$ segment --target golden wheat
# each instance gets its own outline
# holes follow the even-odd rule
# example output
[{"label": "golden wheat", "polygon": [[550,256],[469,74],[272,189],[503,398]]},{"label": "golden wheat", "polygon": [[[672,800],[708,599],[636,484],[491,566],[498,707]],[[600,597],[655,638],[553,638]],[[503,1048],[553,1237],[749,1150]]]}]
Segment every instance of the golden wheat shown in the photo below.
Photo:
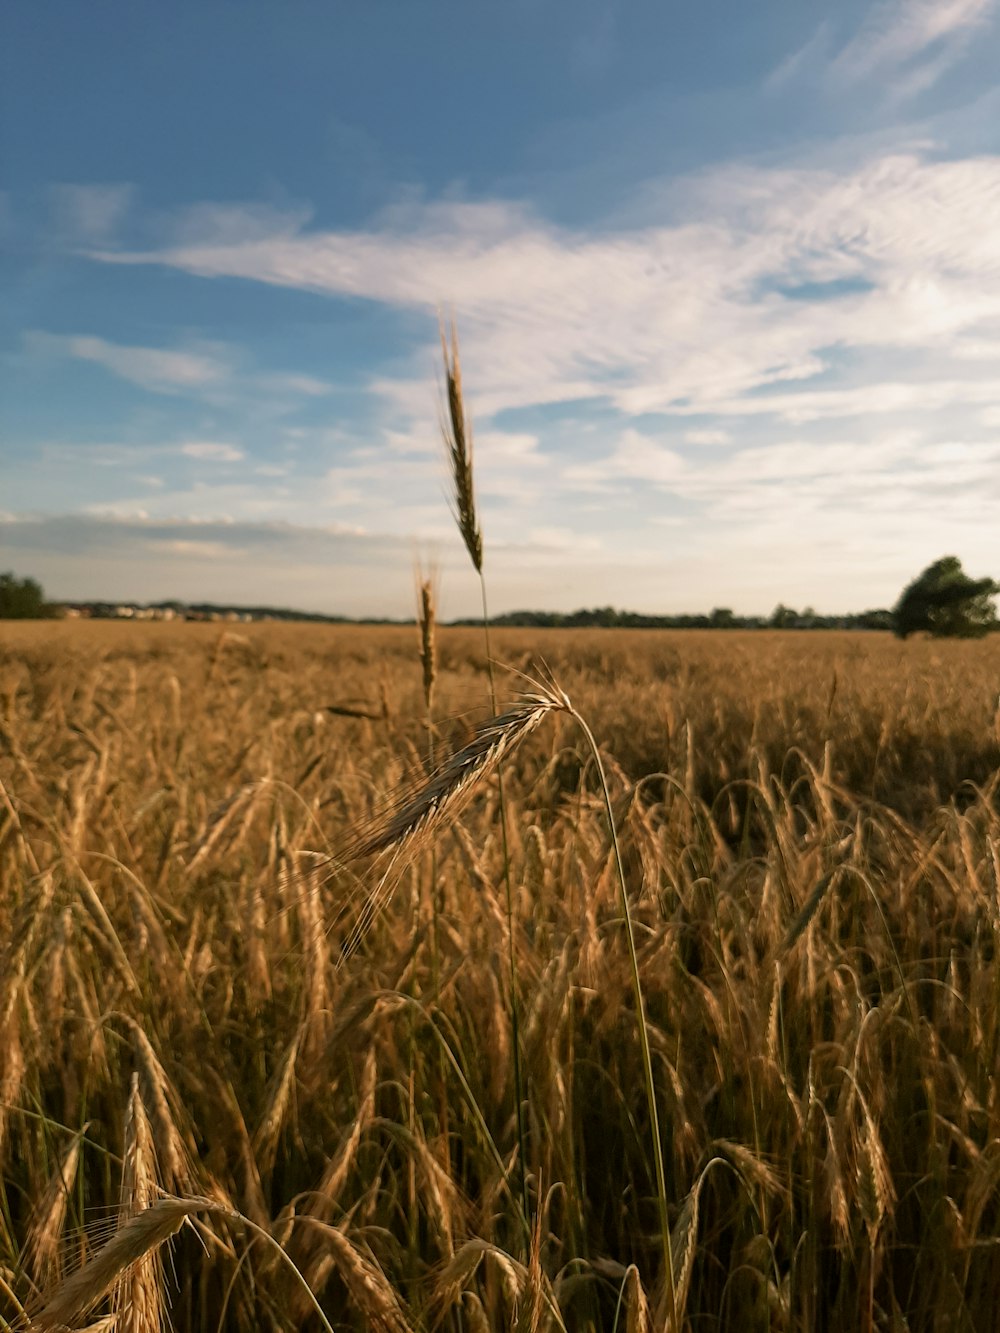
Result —
[{"label": "golden wheat", "polygon": [[[104,1326],[132,1280],[189,1210],[205,1220],[177,1234],[160,1299],[177,1329],[320,1325],[299,1273],[337,1326],[418,1326],[610,1328],[666,1311],[644,1076],[616,874],[593,762],[551,698],[534,724],[516,699],[481,729],[460,717],[485,689],[477,635],[435,623],[437,763],[427,771],[425,685],[411,629],[251,625],[236,643],[211,626],[44,625],[0,631],[0,945],[2,1184],[0,1306],[32,1306],[32,1280],[83,1261],[57,1317]],[[677,1303],[689,1325],[753,1332],[906,1325],[933,1333],[990,1327],[1000,1296],[996,1069],[1000,1045],[995,959],[1000,918],[1000,751],[994,729],[1000,644],[898,644],[883,636],[495,631],[498,656],[522,669],[542,655],[601,740],[626,870],[666,1159]],[[118,1250],[96,1249],[91,1219],[138,1203],[140,1142],[152,1147],[165,1184],[206,1197],[121,1216]],[[508,949],[517,960],[528,1230],[522,1224]],[[504,758],[513,913],[507,918],[493,753]],[[376,912],[356,877],[382,874],[393,858],[403,900]],[[366,945],[345,957],[338,943],[362,923]],[[272,1238],[242,1244],[240,1214]]]}]

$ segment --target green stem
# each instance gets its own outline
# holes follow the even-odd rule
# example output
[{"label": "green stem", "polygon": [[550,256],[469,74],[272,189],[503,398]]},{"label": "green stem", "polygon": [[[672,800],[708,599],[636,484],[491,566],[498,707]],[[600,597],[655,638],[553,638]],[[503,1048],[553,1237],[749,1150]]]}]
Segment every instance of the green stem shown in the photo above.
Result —
[{"label": "green stem", "polygon": [[583,732],[594,756],[604,800],[619,882],[631,967],[647,1096],[657,1189],[661,1239],[664,1265],[667,1280],[670,1320],[667,1327],[675,1333],[679,1333],[675,1279],[667,1203],[665,1171],[645,1007],[624,870],[605,771],[596,741],[587,723],[575,709],[570,707],[569,711]]},{"label": "green stem", "polygon": [[[530,1215],[527,1193],[526,1170],[526,1139],[524,1119],[524,1103],[525,1095],[521,1054],[517,966],[515,953],[513,899],[505,796],[502,765],[497,766],[499,808],[504,870],[510,980],[511,1019],[518,1147],[519,1185],[523,1214],[530,1233]],[[495,718],[498,712],[493,658],[491,649],[485,576],[479,569],[484,635],[492,712]]]},{"label": "green stem", "polygon": [[[256,1238],[274,1250],[288,1267],[313,1308],[327,1333],[336,1333],[306,1280],[294,1262],[279,1242],[270,1233],[237,1210],[213,1202],[204,1210],[224,1216],[233,1222],[237,1222]],[[312,1221],[307,1218],[297,1218],[296,1221]]]}]

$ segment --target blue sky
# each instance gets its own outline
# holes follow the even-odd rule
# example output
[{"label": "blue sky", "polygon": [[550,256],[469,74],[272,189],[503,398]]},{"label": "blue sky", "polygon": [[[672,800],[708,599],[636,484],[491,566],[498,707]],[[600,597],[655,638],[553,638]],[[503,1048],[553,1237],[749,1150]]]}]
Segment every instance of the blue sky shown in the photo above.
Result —
[{"label": "blue sky", "polygon": [[638,610],[768,612],[778,601],[836,611],[892,603],[904,583],[938,555],[957,553],[975,576],[1000,572],[1000,0],[702,3],[517,0],[499,7],[439,2],[304,3],[10,0],[0,24],[0,566],[40,578],[52,596],[267,602],[349,614],[410,615],[415,558],[438,565],[444,614],[471,613],[479,596],[450,520],[440,438],[439,310],[458,320],[493,608],[616,605]]}]

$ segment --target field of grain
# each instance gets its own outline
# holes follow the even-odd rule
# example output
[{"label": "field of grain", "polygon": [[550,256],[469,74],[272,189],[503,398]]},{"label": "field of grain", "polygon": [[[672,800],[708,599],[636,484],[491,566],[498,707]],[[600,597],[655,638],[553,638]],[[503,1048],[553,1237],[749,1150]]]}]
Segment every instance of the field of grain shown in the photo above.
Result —
[{"label": "field of grain", "polygon": [[[39,1325],[149,1330],[174,1329],[579,1330],[991,1330],[1000,1306],[1000,635],[977,643],[896,642],[883,635],[516,631],[494,634],[493,656],[519,671],[549,670],[593,732],[603,757],[634,933],[664,1161],[670,1263],[664,1251],[640,1025],[614,848],[594,758],[575,719],[555,710],[473,788],[463,809],[378,857],[358,849],[427,770],[467,744],[490,710],[481,633],[438,629],[432,728],[428,724],[415,629],[59,623],[0,626],[0,1314],[8,1325],[42,1309]],[[504,699],[527,687],[517,675],[498,672]]]}]

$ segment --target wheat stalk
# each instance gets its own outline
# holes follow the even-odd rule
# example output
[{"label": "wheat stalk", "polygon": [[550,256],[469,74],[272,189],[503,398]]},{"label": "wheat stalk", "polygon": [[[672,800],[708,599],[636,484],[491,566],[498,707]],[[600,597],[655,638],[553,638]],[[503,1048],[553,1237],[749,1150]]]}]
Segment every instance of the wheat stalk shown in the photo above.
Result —
[{"label": "wheat stalk", "polygon": [[620,1305],[623,1300],[626,1313],[626,1333],[652,1333],[653,1324],[652,1317],[648,1302],[637,1267],[633,1263],[626,1271],[619,1300]]},{"label": "wheat stalk", "polygon": [[568,699],[540,686],[540,692],[523,696],[499,715],[488,720],[477,728],[471,741],[453,754],[414,790],[405,792],[371,831],[363,835],[349,850],[349,858],[361,858],[400,848],[417,837],[429,836],[445,822],[451,822],[474,796],[480,785],[515,748],[553,711],[569,711]]},{"label": "wheat stalk", "polygon": [[[498,714],[494,663],[490,640],[488,603],[483,563],[483,543],[475,506],[472,435],[463,402],[457,332],[452,322],[450,353],[442,324],[441,338],[448,398],[449,419],[441,425],[453,477],[454,489],[453,514],[480,583],[484,642],[492,714]],[[519,1033],[519,987],[514,940],[513,894],[506,803],[501,756],[497,759],[497,780],[507,922],[508,959],[510,975],[510,1004],[521,1203],[526,1229],[530,1235],[529,1211],[526,1182],[527,1143],[524,1110],[527,1092],[521,1065],[521,1045]]]},{"label": "wheat stalk", "polygon": [[[333,1333],[333,1329],[301,1273],[282,1246],[272,1234],[232,1207],[206,1197],[176,1197],[167,1195],[125,1222],[91,1260],[59,1286],[31,1321],[32,1333],[64,1333],[76,1326],[137,1265],[178,1232],[188,1218],[198,1213],[221,1217],[241,1227],[274,1250],[288,1267],[327,1333]],[[401,1319],[399,1325],[391,1327],[391,1333],[409,1333],[408,1327]],[[326,1231],[334,1230],[310,1219],[306,1220]]]},{"label": "wheat stalk", "polygon": [[503,760],[553,711],[567,711],[569,704],[564,694],[539,686],[539,693],[524,696],[501,714],[489,719],[476,730],[472,740],[442,763],[427,779],[404,791],[380,820],[345,851],[346,861],[391,853],[388,863],[375,888],[368,895],[341,951],[341,965],[357,948],[379,913],[388,904],[398,880],[398,867],[404,853],[412,854],[443,825],[453,822]]},{"label": "wheat stalk", "polygon": [[190,1214],[217,1206],[204,1200],[166,1197],[136,1215],[126,1222],[91,1260],[62,1283],[33,1320],[32,1327],[42,1333],[46,1330],[63,1330],[77,1325],[132,1268],[176,1233]]},{"label": "wheat stalk", "polygon": [[413,1333],[395,1292],[377,1263],[348,1237],[343,1227],[337,1227],[310,1217],[301,1219],[321,1233],[334,1264],[352,1300],[364,1318],[366,1326],[375,1333]]},{"label": "wheat stalk", "polygon": [[436,624],[436,613],[434,583],[433,578],[421,578],[419,580],[419,596],[418,619],[420,634],[420,654],[423,676],[423,685],[425,706],[429,722],[432,714],[433,695],[437,674],[437,659],[435,630]]},{"label": "wheat stalk", "polygon": [[450,348],[442,325],[440,331],[445,370],[448,416],[442,423],[442,429],[455,486],[454,517],[476,572],[482,576],[483,564],[483,541],[476,510],[473,473],[473,449],[471,425],[466,416],[463,399],[461,373],[456,329],[452,322]]},{"label": "wheat stalk", "polygon": [[61,1268],[60,1244],[69,1203],[73,1193],[82,1141],[88,1127],[89,1121],[74,1135],[56,1167],[38,1203],[29,1226],[27,1248],[35,1276],[47,1282],[60,1274]]},{"label": "wheat stalk", "polygon": [[301,1024],[286,1049],[277,1071],[270,1084],[263,1114],[253,1139],[253,1147],[259,1171],[263,1174],[270,1172],[274,1165],[281,1132],[286,1120],[294,1089],[296,1066],[304,1032]]},{"label": "wheat stalk", "polygon": [[[152,1206],[158,1193],[156,1165],[151,1129],[139,1088],[138,1072],[132,1074],[130,1094],[126,1112],[120,1215],[122,1225]],[[158,1252],[153,1248],[125,1270],[115,1285],[112,1303],[116,1329],[121,1333],[158,1333],[163,1326],[163,1281],[162,1266]]]},{"label": "wheat stalk", "polygon": [[135,1054],[151,1111],[150,1117],[161,1171],[165,1182],[174,1189],[185,1186],[191,1177],[190,1160],[184,1141],[171,1108],[171,1101],[176,1099],[176,1094],[157,1055],[144,1029],[128,1014],[122,1013],[117,1016],[132,1034]]}]

